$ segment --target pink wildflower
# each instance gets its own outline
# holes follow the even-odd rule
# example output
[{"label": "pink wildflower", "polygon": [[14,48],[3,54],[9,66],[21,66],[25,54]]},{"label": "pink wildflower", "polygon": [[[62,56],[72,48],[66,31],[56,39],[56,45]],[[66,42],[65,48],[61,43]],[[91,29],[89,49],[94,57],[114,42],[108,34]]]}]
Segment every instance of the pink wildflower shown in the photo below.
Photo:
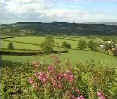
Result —
[{"label": "pink wildflower", "polygon": [[53,87],[57,87],[57,83],[55,79],[51,79],[51,80]]},{"label": "pink wildflower", "polygon": [[72,95],[70,99],[76,99],[74,95]]},{"label": "pink wildflower", "polygon": [[83,97],[81,94],[80,99],[85,99],[84,96]]},{"label": "pink wildflower", "polygon": [[75,99],[85,99],[84,96],[80,95],[82,96],[80,96]]},{"label": "pink wildflower", "polygon": [[57,76],[57,79],[60,80],[62,79],[64,75],[61,73],[60,72]]},{"label": "pink wildflower", "polygon": [[30,80],[28,80],[30,84],[33,84],[34,82],[35,81],[31,78],[28,79]]},{"label": "pink wildflower", "polygon": [[57,87],[60,89],[62,89],[62,86],[61,82],[58,82]]},{"label": "pink wildflower", "polygon": [[106,97],[105,96],[101,96],[97,99],[106,99]]},{"label": "pink wildflower", "polygon": [[38,74],[37,72],[38,79],[43,83],[45,83],[48,79],[48,75],[47,74],[43,72],[39,72]]},{"label": "pink wildflower", "polygon": [[103,93],[104,92],[98,91],[97,93],[98,99],[106,99],[106,98]]},{"label": "pink wildflower", "polygon": [[54,66],[50,65],[52,66],[48,66],[48,71],[52,73],[52,71],[53,73],[55,69]]},{"label": "pink wildflower", "polygon": [[37,73],[34,73],[34,76],[38,78],[39,74],[39,72],[35,72]]},{"label": "pink wildflower", "polygon": [[78,99],[82,99],[79,97],[75,98]]},{"label": "pink wildflower", "polygon": [[73,76],[72,72],[68,71],[69,72],[64,73],[64,78],[70,82],[73,82],[74,78],[74,74]]},{"label": "pink wildflower", "polygon": [[97,94],[97,96],[102,96],[104,94],[102,92],[98,91]]},{"label": "pink wildflower", "polygon": [[81,93],[79,89],[75,89],[75,90],[78,94],[82,94]]}]

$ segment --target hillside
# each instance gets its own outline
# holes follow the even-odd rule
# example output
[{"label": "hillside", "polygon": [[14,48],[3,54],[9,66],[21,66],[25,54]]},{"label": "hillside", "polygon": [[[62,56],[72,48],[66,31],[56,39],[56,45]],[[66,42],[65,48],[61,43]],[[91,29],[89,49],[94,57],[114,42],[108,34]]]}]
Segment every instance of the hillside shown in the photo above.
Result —
[{"label": "hillside", "polygon": [[117,22],[87,22],[87,24],[99,24],[112,25],[117,25]]},{"label": "hillside", "polygon": [[117,26],[115,25],[111,25],[99,24],[95,24],[91,23],[93,24],[83,23],[75,23],[59,22],[46,23],[36,22],[16,22],[18,23],[8,24],[9,25],[5,24],[0,25],[0,31],[2,34],[13,35],[26,35],[31,34],[35,35],[42,34],[57,34],[74,35],[117,35]]}]

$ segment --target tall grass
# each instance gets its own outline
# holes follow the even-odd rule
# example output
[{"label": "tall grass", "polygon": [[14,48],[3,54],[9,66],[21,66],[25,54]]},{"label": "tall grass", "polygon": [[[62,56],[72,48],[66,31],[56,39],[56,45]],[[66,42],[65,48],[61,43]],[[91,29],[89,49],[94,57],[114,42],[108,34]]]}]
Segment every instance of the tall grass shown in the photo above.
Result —
[{"label": "tall grass", "polygon": [[117,85],[116,80],[116,70],[110,67],[107,67],[97,66],[93,63],[88,64],[84,64],[80,63],[72,66],[72,63],[68,60],[63,63],[59,58],[55,56],[51,56],[50,58],[54,61],[52,63],[46,64],[40,61],[40,62],[35,61],[31,63],[13,63],[6,61],[3,62],[3,66],[1,69],[2,74],[1,79],[1,83],[2,85],[0,91],[2,98],[3,99],[15,99],[19,98],[26,99],[35,99],[33,98],[42,99],[102,99],[101,96],[104,99],[116,99],[117,94],[116,93],[117,88],[115,86]]}]

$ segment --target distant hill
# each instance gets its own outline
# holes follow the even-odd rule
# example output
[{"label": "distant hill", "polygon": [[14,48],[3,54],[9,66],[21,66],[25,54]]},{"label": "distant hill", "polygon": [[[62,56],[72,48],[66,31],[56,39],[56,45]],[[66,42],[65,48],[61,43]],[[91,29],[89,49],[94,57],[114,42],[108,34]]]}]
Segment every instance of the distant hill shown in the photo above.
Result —
[{"label": "distant hill", "polygon": [[[112,24],[108,23],[99,24],[93,23],[75,23],[59,22],[46,23],[38,22],[16,22],[18,23],[8,24],[4,24],[0,25],[0,32],[3,33],[10,35],[30,35],[47,34],[57,34],[74,35],[98,35],[96,34],[101,35],[117,35],[117,25],[114,25],[111,23]],[[106,25],[107,24],[109,25]]]},{"label": "distant hill", "polygon": [[87,24],[99,24],[112,25],[117,25],[117,22],[87,22]]},{"label": "distant hill", "polygon": [[104,22],[104,24],[109,25],[117,25],[117,22]]}]

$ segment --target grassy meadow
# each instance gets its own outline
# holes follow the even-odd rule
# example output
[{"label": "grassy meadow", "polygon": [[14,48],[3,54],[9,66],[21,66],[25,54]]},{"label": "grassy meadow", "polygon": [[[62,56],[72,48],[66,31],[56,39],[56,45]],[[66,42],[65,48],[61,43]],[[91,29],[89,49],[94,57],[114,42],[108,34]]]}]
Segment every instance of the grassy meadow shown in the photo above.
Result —
[{"label": "grassy meadow", "polygon": [[[53,53],[39,53],[35,55],[27,55],[29,56],[21,55],[23,56],[17,55],[2,55],[2,58],[3,66],[0,70],[2,74],[0,81],[1,86],[0,91],[0,96],[4,99],[117,99],[117,83],[116,78],[117,72],[116,67],[117,69],[117,56],[109,55],[105,53],[98,51],[93,51],[87,47],[83,50],[79,49],[78,43],[79,43],[81,39],[86,40],[84,41],[88,42],[92,40],[98,43],[102,42],[104,38],[106,40],[110,39],[114,39],[116,42],[116,38],[112,36],[108,37],[98,36],[53,36],[55,43],[55,45],[53,49],[60,53],[51,52]],[[23,36],[19,37],[16,37],[4,39],[2,41],[2,46],[1,51],[16,52],[20,53],[25,52],[25,53],[30,52],[38,52],[43,51],[41,47],[41,44],[45,41],[46,37],[47,36]],[[65,48],[62,46],[63,42],[68,42],[71,46],[71,48]],[[8,47],[11,42],[13,47],[13,49],[9,49]]]},{"label": "grassy meadow", "polygon": [[[110,66],[110,65],[115,67],[117,64],[117,57],[109,55],[103,54],[105,53],[95,52],[88,49],[84,50],[79,50],[78,47],[78,43],[80,39],[83,39],[87,41],[88,42],[90,40],[94,40],[96,42],[100,42],[103,40],[99,37],[95,37],[91,36],[93,37],[79,36],[68,36],[62,37],[58,36],[57,38],[55,35],[54,39],[55,41],[55,45],[56,45],[54,49],[59,51],[60,50],[64,49],[62,47],[61,49],[62,42],[66,41],[67,42],[70,44],[71,44],[72,49],[71,47],[67,53],[53,54],[59,56],[62,60],[69,59],[70,59],[73,64],[76,64],[81,62],[84,63],[88,63],[93,62],[97,64],[101,64],[105,66]],[[41,50],[40,45],[44,40],[46,38],[42,36],[28,36],[26,37],[18,37],[10,38],[3,40],[2,41],[2,48],[3,48],[7,49],[8,47],[9,42],[12,42],[14,46],[15,49],[14,50],[20,49],[33,50],[37,50],[35,51]],[[37,61],[39,60],[43,60],[43,59],[47,60],[47,62],[51,60],[49,60],[51,55],[52,54],[48,55],[44,54],[43,55],[27,56],[18,56],[4,55],[3,54],[2,59],[5,60],[16,62],[31,62],[35,60]]]}]

